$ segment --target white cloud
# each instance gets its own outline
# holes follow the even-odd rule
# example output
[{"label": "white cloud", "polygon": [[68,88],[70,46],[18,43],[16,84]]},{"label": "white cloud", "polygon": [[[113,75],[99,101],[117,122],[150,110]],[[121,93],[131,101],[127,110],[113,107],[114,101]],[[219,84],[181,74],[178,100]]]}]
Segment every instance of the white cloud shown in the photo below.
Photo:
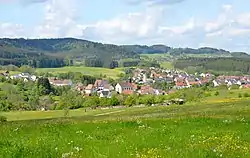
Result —
[{"label": "white cloud", "polygon": [[250,28],[250,13],[244,13],[240,15],[239,15],[237,19],[236,20],[239,24],[240,25],[244,27]]},{"label": "white cloud", "polygon": [[145,39],[152,38],[158,34],[159,27],[161,23],[163,16],[164,9],[158,8],[152,8],[145,11],[146,12],[136,13],[130,13],[126,15],[119,16],[109,20],[105,20],[97,22],[97,23],[85,28],[83,32],[83,37],[91,38],[91,35],[94,40],[102,40],[106,41],[106,40],[115,42],[115,43],[119,42],[133,41],[144,38]]},{"label": "white cloud", "polygon": [[0,37],[10,37],[14,38],[21,37],[24,35],[24,29],[23,25],[19,24],[7,23],[0,23]]},{"label": "white cloud", "polygon": [[151,6],[154,5],[171,5],[185,1],[183,0],[124,0],[126,1],[130,4],[134,5],[137,4],[146,4]]},{"label": "white cloud", "polygon": [[[122,15],[106,20],[101,20],[91,24],[82,24],[78,22],[76,5],[75,0],[68,1],[64,0],[47,0],[42,4],[46,6],[43,20],[40,25],[35,27],[33,32],[27,29],[25,31],[23,25],[13,24],[0,24],[0,36],[18,37],[24,35],[35,38],[70,37],[84,38],[86,39],[117,44],[148,44],[163,43],[170,46],[179,47],[191,47],[210,46],[241,51],[245,50],[250,52],[250,13],[246,13],[236,14],[231,5],[223,5],[220,13],[216,19],[210,20],[198,19],[194,17],[191,18],[183,24],[175,26],[170,26],[163,23],[166,16],[172,16],[165,14],[166,7],[158,5],[148,8],[142,12],[130,13]],[[162,3],[167,1],[159,0],[146,0],[147,2]],[[42,2],[46,0],[30,0],[30,2]],[[168,1],[168,4],[172,4],[178,1]]]},{"label": "white cloud", "polygon": [[69,1],[55,0],[48,0],[45,7],[45,13],[43,21],[40,25],[35,28],[35,37],[37,34],[41,38],[63,37],[67,36],[78,37],[81,35],[81,28],[78,28],[82,25],[77,24],[77,20],[74,0]]},{"label": "white cloud", "polygon": [[[201,19],[197,19],[193,17],[183,24],[178,26],[165,26],[161,23],[164,19],[163,13],[164,9],[159,11],[156,6],[150,10],[146,10],[145,12],[130,14],[104,21],[100,21],[90,27],[85,28],[84,31],[83,37],[90,38],[94,40],[109,41],[113,43],[142,43],[146,44],[163,43],[171,46],[180,47],[191,47],[210,46],[237,51],[250,51],[250,31],[248,18],[250,18],[249,14],[235,14],[231,5],[223,5],[221,12],[215,20],[209,20],[205,21]],[[248,45],[248,48],[245,46]]]}]

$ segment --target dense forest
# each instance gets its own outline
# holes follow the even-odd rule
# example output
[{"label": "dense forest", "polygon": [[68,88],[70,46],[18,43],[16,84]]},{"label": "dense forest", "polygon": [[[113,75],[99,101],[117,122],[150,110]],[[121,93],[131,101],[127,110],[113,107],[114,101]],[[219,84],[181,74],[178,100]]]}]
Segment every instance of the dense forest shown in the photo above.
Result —
[{"label": "dense forest", "polygon": [[[119,61],[130,58],[136,61],[141,61],[140,54],[144,54],[167,53],[172,56],[178,56],[188,54],[197,54],[220,55],[230,57],[249,57],[249,55],[243,52],[238,52],[232,53],[226,50],[206,47],[201,48],[197,49],[187,48],[173,48],[163,45],[154,45],[150,46],[142,45],[124,45],[104,44],[85,40],[70,38],[48,39],[12,39],[4,38],[0,40],[0,65],[17,65],[15,66],[28,65],[34,67],[43,68],[60,67],[74,64],[73,61],[79,61],[86,66],[97,67],[101,67],[114,68],[120,66],[146,65],[144,63],[134,62],[129,62],[119,65]],[[145,63],[148,65],[152,65],[153,64]]]},{"label": "dense forest", "polygon": [[245,74],[250,73],[250,59],[248,58],[190,58],[186,59],[180,59],[174,62],[174,67],[180,69],[194,68],[202,70],[210,70],[224,72],[241,72]]}]

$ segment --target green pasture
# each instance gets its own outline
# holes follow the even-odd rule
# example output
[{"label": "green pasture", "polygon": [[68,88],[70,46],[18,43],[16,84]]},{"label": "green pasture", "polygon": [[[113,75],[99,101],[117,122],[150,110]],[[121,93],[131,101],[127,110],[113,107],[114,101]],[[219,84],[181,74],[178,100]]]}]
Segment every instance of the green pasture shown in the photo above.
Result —
[{"label": "green pasture", "polygon": [[54,68],[40,68],[36,69],[36,72],[41,73],[41,72],[44,73],[48,72],[49,73],[59,73],[76,72],[80,72],[86,75],[96,76],[100,76],[100,74],[105,75],[108,77],[113,78],[117,78],[118,75],[122,73],[123,73],[123,68],[118,68],[114,69],[104,68],[90,67],[78,66],[80,67],[74,66],[69,66],[71,67]]}]

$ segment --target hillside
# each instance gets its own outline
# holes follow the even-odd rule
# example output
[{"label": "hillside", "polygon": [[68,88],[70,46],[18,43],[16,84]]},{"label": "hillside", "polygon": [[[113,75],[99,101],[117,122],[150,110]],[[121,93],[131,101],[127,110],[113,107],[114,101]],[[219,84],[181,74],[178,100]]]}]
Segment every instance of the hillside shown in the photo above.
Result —
[{"label": "hillside", "polygon": [[185,69],[186,71],[190,70],[195,71],[212,71],[219,72],[225,74],[229,73],[230,74],[236,75],[249,74],[250,72],[250,58],[241,58],[236,57],[232,58],[193,58],[179,59],[175,61],[174,62],[173,64],[175,68],[180,69]]},{"label": "hillside", "polygon": [[220,55],[228,57],[240,56],[244,55],[245,58],[249,54],[243,53],[236,53],[232,54],[228,51],[220,49],[206,47],[197,49],[187,48],[172,48],[165,45],[154,45],[150,46],[142,45],[123,45],[105,44],[79,39],[70,38],[52,39],[12,39],[4,38],[0,40],[0,65],[7,65],[12,64],[17,66],[24,65],[29,65],[35,67],[60,67],[70,65],[72,64],[72,60],[76,60],[82,62],[87,61],[87,66],[104,67],[114,67],[118,64],[113,62],[116,61],[127,58],[140,59],[140,54],[154,54],[158,53],[163,54],[167,53],[172,56],[178,56],[188,54],[193,54],[200,55],[198,54]]}]

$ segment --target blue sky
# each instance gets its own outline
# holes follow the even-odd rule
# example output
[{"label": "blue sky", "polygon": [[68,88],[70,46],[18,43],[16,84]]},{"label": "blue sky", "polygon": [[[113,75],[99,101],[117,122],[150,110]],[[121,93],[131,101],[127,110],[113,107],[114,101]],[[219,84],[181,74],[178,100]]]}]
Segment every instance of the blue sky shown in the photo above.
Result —
[{"label": "blue sky", "polygon": [[174,47],[192,47],[196,48],[205,46],[221,48],[233,51],[245,51],[250,53],[250,0],[212,0],[208,1],[200,0],[0,0],[0,37],[6,37],[15,38],[19,37],[30,38],[46,38],[73,37],[107,43],[122,44],[145,44],[149,45],[156,44],[165,44]]}]

